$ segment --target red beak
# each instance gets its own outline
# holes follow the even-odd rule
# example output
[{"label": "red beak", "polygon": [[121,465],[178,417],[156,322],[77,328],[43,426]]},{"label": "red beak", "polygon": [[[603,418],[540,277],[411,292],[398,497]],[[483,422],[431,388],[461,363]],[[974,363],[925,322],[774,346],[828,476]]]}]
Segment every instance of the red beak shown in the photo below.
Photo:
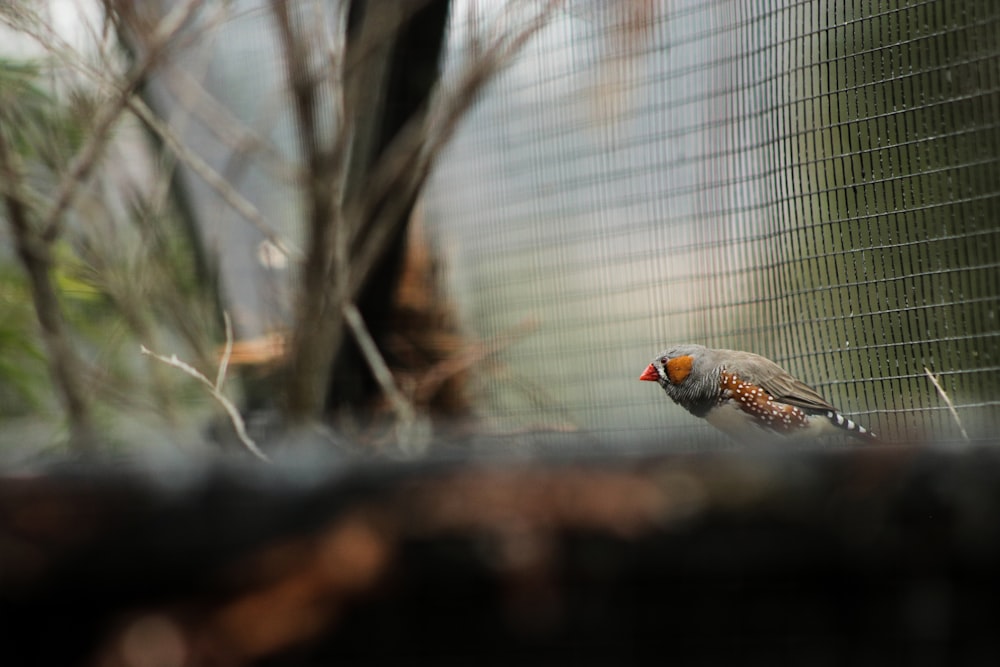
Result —
[{"label": "red beak", "polygon": [[656,369],[652,363],[650,363],[642,374],[640,375],[639,380],[644,381],[659,381],[659,375]]}]

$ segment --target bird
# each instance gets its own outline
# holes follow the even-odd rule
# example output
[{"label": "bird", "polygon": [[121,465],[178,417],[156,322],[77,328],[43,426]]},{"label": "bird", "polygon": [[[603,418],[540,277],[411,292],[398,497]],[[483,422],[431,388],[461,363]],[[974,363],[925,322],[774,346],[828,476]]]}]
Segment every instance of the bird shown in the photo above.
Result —
[{"label": "bird", "polygon": [[809,437],[845,433],[868,442],[878,442],[879,438],[873,433],[845,416],[813,389],[767,358],[750,352],[710,348],[695,344],[679,344],[670,347],[655,357],[640,376],[640,381],[657,381],[671,399],[696,417],[703,418],[715,427],[739,441],[754,439],[770,434],[792,437]]}]

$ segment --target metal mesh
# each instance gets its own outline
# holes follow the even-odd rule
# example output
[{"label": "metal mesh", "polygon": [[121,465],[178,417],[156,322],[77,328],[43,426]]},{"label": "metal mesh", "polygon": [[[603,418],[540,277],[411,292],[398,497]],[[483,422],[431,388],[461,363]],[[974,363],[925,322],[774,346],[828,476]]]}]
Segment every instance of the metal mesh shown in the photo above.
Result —
[{"label": "metal mesh", "polygon": [[629,437],[692,433],[707,428],[669,402],[657,388],[635,380],[647,362],[669,343],[688,341],[754,351],[777,360],[857,420],[891,437],[952,437],[959,426],[924,370],[935,373],[972,438],[992,434],[1000,422],[1000,5],[993,0],[772,2],[621,1],[567,13],[546,30],[483,99],[440,164],[425,202],[428,224],[446,266],[450,289],[470,332],[484,339],[501,339],[522,320],[535,322],[530,332],[508,342],[499,362],[481,374],[481,411],[506,427],[577,427]]}]

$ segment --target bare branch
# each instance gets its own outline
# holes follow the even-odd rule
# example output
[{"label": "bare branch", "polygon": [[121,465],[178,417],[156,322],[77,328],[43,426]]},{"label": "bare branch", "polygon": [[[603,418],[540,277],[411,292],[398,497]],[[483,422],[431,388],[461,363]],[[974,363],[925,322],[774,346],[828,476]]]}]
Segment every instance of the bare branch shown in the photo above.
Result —
[{"label": "bare branch", "polygon": [[[228,204],[245,219],[256,227],[266,239],[288,256],[301,256],[301,250],[282,240],[253,204],[239,193],[230,183],[199,156],[184,145],[170,128],[138,97],[130,96],[125,103],[150,129],[156,133],[177,158],[197,174]],[[239,149],[259,150],[267,155],[276,175],[286,180],[298,181],[301,177],[295,169],[286,164],[279,151],[268,142],[247,128],[200,86],[197,80],[184,70],[170,67],[166,79],[176,89],[182,82],[187,95],[197,94],[200,105],[186,105],[185,109],[196,111],[209,129],[229,145]],[[12,25],[29,36],[59,59],[60,63],[91,78],[97,86],[113,95],[118,91],[118,81],[111,73],[110,67],[104,70],[87,64],[59,34],[36,16],[29,16]],[[177,94],[178,99],[183,101],[184,96]]]},{"label": "bare branch", "polygon": [[183,27],[202,4],[204,0],[187,0],[174,8],[159,24],[152,34],[146,49],[133,66],[124,84],[107,103],[97,110],[93,126],[89,130],[87,139],[77,153],[60,182],[51,205],[43,216],[40,227],[42,239],[49,243],[59,236],[63,215],[71,204],[82,183],[89,174],[107,143],[112,127],[126,108],[134,92],[157,62],[171,40]]},{"label": "bare branch", "polygon": [[359,311],[353,303],[348,303],[343,306],[343,314],[372,372],[392,406],[402,424],[410,424],[414,421],[416,413],[412,404],[397,387],[391,372],[383,358],[369,332]]},{"label": "bare branch", "polygon": [[228,204],[247,221],[254,225],[262,235],[284,254],[290,258],[302,256],[302,251],[280,237],[255,206],[241,194],[221,175],[199,156],[182,143],[164,122],[140,99],[133,97],[128,102],[128,107],[151,129],[162,139],[164,143],[177,158],[199,176]]},{"label": "bare branch", "polygon": [[276,178],[285,182],[298,184],[305,178],[301,169],[289,162],[272,142],[249,127],[205,88],[197,78],[184,69],[167,65],[164,79],[166,86],[184,109],[199,119],[210,132],[235,153],[251,153],[262,158],[259,163]]},{"label": "bare branch", "polygon": [[292,333],[287,406],[292,419],[315,417],[322,405],[331,362],[344,341],[345,313],[342,305],[355,300],[406,223],[407,214],[439,154],[486,83],[506,66],[565,0],[549,0],[536,10],[534,2],[517,4],[533,13],[527,23],[496,38],[486,51],[467,66],[453,87],[437,89],[438,103],[418,110],[371,165],[370,136],[351,125],[359,114],[373,113],[379,106],[370,80],[379,78],[389,42],[422,3],[394,3],[375,17],[367,17],[342,62],[343,106],[338,131],[329,152],[323,150],[315,119],[318,77],[310,66],[309,40],[297,39],[291,16],[283,2],[272,5],[284,48],[289,80],[299,122],[300,142],[311,176],[306,181],[309,238],[297,313]]},{"label": "bare branch", "polygon": [[216,378],[215,389],[221,393],[226,376],[233,348],[233,334],[231,322],[228,312],[223,311],[224,325],[225,329],[226,341],[223,353],[220,362]]},{"label": "bare branch", "polygon": [[296,115],[301,155],[308,171],[302,183],[306,215],[307,244],[301,270],[301,283],[291,339],[292,349],[287,389],[287,409],[292,420],[308,420],[317,416],[324,399],[324,379],[339,343],[336,339],[340,334],[329,315],[333,298],[331,280],[337,230],[340,222],[337,188],[346,155],[348,137],[342,122],[332,142],[324,141],[317,116],[320,80],[313,71],[310,49],[315,45],[297,31],[289,2],[275,2],[271,5],[284,55],[287,77]]},{"label": "bare branch", "polygon": [[64,321],[56,290],[51,277],[52,259],[49,245],[39,238],[29,219],[29,212],[19,191],[23,178],[14,153],[9,149],[5,134],[0,127],[0,179],[6,183],[2,193],[8,211],[7,220],[13,234],[19,258],[29,278],[34,308],[46,348],[48,367],[67,414],[70,430],[70,445],[81,452],[91,451],[96,443],[91,422],[91,416],[81,373],[81,364],[66,333]]},{"label": "bare branch", "polygon": [[549,0],[522,30],[512,35],[501,35],[486,51],[467,65],[452,92],[440,101],[433,113],[433,121],[428,128],[421,117],[414,118],[399,134],[393,145],[388,148],[356,205],[360,208],[351,217],[364,221],[352,243],[353,251],[348,298],[353,298],[364,284],[389,240],[393,238],[402,213],[423,186],[438,156],[453,135],[460,121],[471,107],[486,84],[511,62],[529,40],[546,25],[553,14],[564,4],[564,0]]},{"label": "bare branch", "polygon": [[[270,463],[270,459],[258,447],[246,431],[244,420],[235,405],[220,391],[221,381],[217,385],[212,383],[206,376],[192,366],[177,358],[176,354],[167,357],[153,352],[141,344],[140,349],[142,354],[147,355],[163,363],[176,368],[206,386],[210,394],[226,411],[241,443],[259,460]],[[227,329],[227,338],[231,343],[231,329]]]}]

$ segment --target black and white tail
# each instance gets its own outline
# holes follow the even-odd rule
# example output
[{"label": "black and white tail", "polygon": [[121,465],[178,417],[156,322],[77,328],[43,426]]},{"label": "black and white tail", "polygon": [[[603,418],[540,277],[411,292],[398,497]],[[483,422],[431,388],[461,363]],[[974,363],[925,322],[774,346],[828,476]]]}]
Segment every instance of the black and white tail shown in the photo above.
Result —
[{"label": "black and white tail", "polygon": [[847,431],[852,435],[858,438],[872,442],[878,442],[881,440],[872,432],[848,418],[838,412],[832,411],[827,411],[826,416],[834,426]]}]

